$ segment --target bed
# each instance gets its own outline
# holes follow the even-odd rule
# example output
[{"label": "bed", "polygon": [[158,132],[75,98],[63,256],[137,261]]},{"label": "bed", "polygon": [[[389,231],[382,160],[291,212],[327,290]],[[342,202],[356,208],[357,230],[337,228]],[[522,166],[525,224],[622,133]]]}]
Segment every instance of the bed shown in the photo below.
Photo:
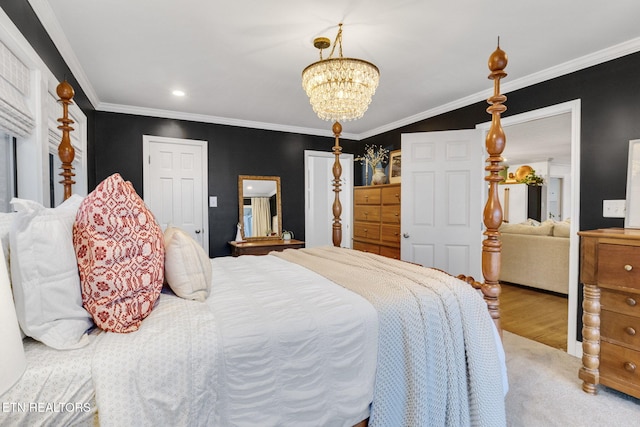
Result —
[{"label": "bed", "polygon": [[[276,426],[505,425],[504,396],[508,389],[499,325],[500,207],[496,193],[505,140],[499,117],[506,108],[498,84],[505,75],[506,55],[498,48],[488,60],[495,93],[488,101],[493,124],[487,136],[489,197],[484,213],[483,284],[468,277],[454,277],[442,271],[343,248],[334,240],[334,247],[293,250],[262,256],[221,257],[209,260],[181,230],[161,230],[131,185],[114,173],[85,198],[73,194],[72,150],[68,137],[72,122],[66,113],[74,91],[63,81],[58,92],[63,105],[61,157],[65,203],[49,210],[28,201],[15,201],[16,213],[0,215],[0,234],[5,262],[0,262],[0,296],[6,300],[11,279],[15,314],[26,337],[22,339],[27,369],[1,397],[0,425],[139,425]],[[334,207],[334,238],[340,229],[339,208]]]}]

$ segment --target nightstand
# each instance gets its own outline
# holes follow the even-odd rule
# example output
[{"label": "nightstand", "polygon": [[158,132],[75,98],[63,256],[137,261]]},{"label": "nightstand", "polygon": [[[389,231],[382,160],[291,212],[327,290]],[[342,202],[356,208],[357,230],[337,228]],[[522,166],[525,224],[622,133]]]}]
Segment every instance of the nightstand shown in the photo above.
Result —
[{"label": "nightstand", "polygon": [[232,249],[232,256],[249,255],[265,255],[272,251],[282,251],[286,249],[297,249],[305,247],[305,242],[293,239],[286,241],[279,239],[267,239],[263,240],[256,240],[240,242],[232,241],[228,242]]}]

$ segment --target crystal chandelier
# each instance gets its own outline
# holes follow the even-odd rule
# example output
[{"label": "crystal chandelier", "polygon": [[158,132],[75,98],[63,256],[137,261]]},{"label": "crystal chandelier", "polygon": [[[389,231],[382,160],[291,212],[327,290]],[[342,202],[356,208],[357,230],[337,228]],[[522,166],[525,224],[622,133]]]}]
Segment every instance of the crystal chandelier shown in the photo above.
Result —
[{"label": "crystal chandelier", "polygon": [[[342,48],[342,24],[339,24],[339,29],[330,54],[328,58],[323,59],[322,50],[330,47],[330,40],[324,37],[316,38],[313,45],[320,50],[320,60],[306,67],[302,73],[302,84],[309,98],[313,109],[321,119],[339,122],[354,120],[362,117],[370,103],[379,81],[379,69],[371,63],[363,60],[343,57]],[[335,46],[339,45],[339,57],[333,58]]]}]

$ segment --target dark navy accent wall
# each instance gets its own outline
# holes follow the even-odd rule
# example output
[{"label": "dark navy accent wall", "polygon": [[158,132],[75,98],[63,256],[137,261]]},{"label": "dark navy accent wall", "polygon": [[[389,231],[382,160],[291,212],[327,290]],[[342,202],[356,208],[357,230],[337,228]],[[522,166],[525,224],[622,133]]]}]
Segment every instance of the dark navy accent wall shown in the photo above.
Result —
[{"label": "dark navy accent wall", "polygon": [[[234,239],[238,220],[238,204],[237,181],[239,175],[257,175],[280,176],[281,182],[283,228],[294,232],[295,237],[304,241],[304,150],[311,150],[329,152],[334,142],[333,138],[186,121],[96,111],[95,134],[95,150],[96,156],[95,177],[98,182],[117,171],[127,180],[131,181],[138,192],[142,195],[142,136],[147,135],[208,141],[208,193],[218,197],[218,207],[209,209],[209,222],[210,256],[221,256],[231,254],[227,242]],[[360,151],[360,143],[347,140],[340,140],[346,154]]]}]

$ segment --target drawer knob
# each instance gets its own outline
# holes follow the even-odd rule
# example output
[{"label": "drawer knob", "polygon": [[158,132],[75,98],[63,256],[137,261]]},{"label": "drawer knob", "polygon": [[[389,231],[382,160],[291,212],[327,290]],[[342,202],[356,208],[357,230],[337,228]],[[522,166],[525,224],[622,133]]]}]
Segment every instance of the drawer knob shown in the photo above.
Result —
[{"label": "drawer knob", "polygon": [[632,271],[633,267],[632,265],[626,264],[624,267],[625,270],[629,272],[630,271]]},{"label": "drawer knob", "polygon": [[636,332],[636,330],[632,327],[629,326],[625,328],[625,332],[629,335],[631,336],[635,336]]},{"label": "drawer knob", "polygon": [[635,372],[636,368],[636,364],[632,362],[625,362],[624,365],[625,370],[632,373]]},{"label": "drawer knob", "polygon": [[627,297],[626,300],[625,300],[628,305],[634,307],[632,306],[636,306],[637,303],[635,299],[630,297]]}]

